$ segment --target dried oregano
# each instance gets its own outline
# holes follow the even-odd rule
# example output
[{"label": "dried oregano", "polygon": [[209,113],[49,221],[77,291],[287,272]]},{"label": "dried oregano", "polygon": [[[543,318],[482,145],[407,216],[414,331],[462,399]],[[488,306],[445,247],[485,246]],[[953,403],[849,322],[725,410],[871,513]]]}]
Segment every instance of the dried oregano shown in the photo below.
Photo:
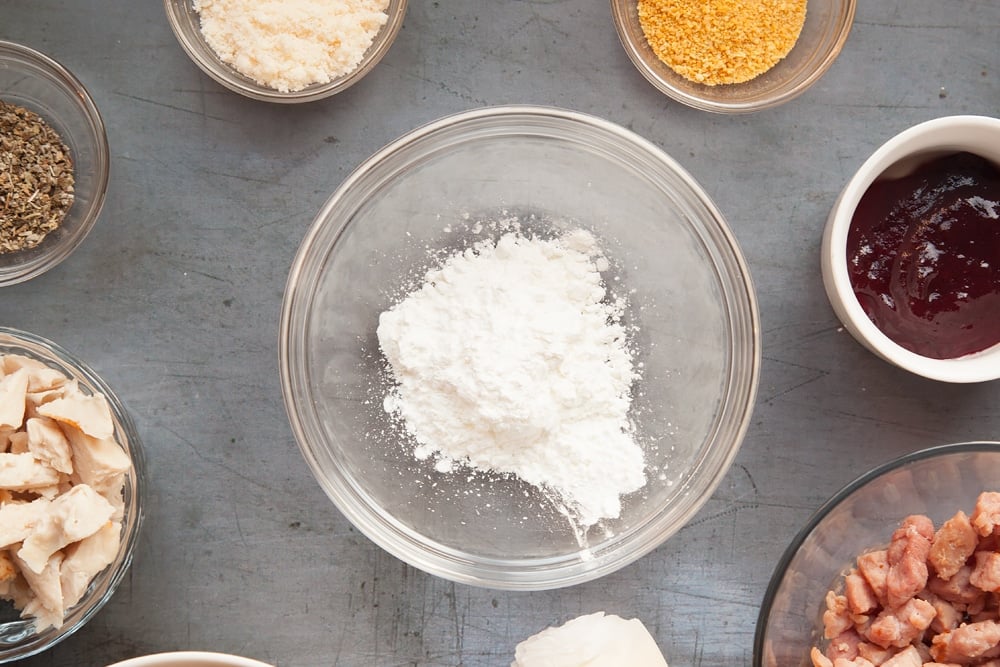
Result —
[{"label": "dried oregano", "polygon": [[59,226],[74,200],[74,184],[73,163],[68,149],[58,134],[37,114],[24,108],[0,100],[0,253],[14,252],[31,248],[41,243],[47,234]]}]

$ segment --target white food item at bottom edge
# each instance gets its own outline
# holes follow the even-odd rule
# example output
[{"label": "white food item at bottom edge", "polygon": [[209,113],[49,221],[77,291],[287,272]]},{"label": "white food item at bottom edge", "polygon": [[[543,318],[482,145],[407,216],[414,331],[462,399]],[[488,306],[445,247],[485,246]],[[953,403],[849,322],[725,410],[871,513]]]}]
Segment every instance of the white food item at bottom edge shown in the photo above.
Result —
[{"label": "white food item at bottom edge", "polygon": [[519,643],[515,650],[515,659],[510,667],[668,667],[666,660],[653,638],[639,619],[627,620],[615,615],[606,615],[604,611],[574,618],[561,626],[548,628]]}]

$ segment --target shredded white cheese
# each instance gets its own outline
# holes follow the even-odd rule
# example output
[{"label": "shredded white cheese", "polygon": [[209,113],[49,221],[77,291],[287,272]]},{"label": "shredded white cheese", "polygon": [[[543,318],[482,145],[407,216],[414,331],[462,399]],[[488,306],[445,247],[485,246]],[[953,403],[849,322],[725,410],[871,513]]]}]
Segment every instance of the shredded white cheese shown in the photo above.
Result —
[{"label": "shredded white cheese", "polygon": [[388,0],[193,0],[193,6],[200,15],[201,30],[208,44],[223,61],[259,84],[284,92],[297,91],[315,83],[323,84],[355,70],[387,18]]}]

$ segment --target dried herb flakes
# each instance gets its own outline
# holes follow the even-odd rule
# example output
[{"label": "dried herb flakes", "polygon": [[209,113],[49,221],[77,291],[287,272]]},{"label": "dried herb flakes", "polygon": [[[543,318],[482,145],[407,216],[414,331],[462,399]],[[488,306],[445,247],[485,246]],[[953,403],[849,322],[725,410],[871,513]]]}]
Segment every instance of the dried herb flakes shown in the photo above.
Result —
[{"label": "dried herb flakes", "polygon": [[69,150],[59,135],[37,114],[25,108],[0,100],[0,254],[29,249],[41,243],[45,236],[60,225],[74,200],[74,170]]}]

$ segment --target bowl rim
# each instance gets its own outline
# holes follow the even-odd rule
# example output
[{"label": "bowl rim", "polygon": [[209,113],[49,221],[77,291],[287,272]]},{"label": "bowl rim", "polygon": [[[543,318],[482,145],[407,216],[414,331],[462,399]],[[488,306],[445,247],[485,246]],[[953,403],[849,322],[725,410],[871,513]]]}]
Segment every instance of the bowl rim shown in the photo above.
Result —
[{"label": "bowl rim", "polygon": [[236,655],[209,651],[190,651],[184,650],[155,653],[126,659],[109,665],[106,667],[181,667],[190,662],[199,662],[198,667],[209,665],[220,667],[274,667],[268,663]]},{"label": "bowl rim", "polygon": [[[192,40],[183,28],[178,6],[182,4],[189,5],[191,0],[163,0],[164,8],[171,29],[183,50],[202,72],[227,89],[254,100],[282,104],[294,104],[314,101],[326,98],[348,89],[372,71],[388,52],[395,41],[402,26],[406,13],[408,0],[388,0],[386,24],[382,26],[355,69],[324,84],[312,84],[300,90],[284,92],[259,84],[238,72],[219,58],[207,59],[193,45]],[[200,28],[196,27],[197,39],[214,55],[214,51],[200,35]]]},{"label": "bowl rim", "polygon": [[[279,361],[283,398],[293,435],[314,476],[333,503],[363,534],[394,556],[438,577],[476,586],[510,590],[547,590],[589,581],[619,569],[649,553],[684,526],[709,499],[727,473],[740,448],[750,424],[759,381],[761,354],[759,311],[748,264],[728,223],[702,186],[668,154],[653,143],[615,123],[585,113],[544,105],[495,105],[450,114],[416,128],[389,143],[360,164],[335,190],[318,212],[301,243],[289,272],[282,305],[279,339]],[[371,503],[360,502],[365,495],[350,478],[338,474],[339,480],[326,479],[310,442],[308,424],[313,418],[307,398],[296,398],[297,378],[303,373],[290,364],[296,347],[301,346],[308,324],[295,323],[293,315],[301,314],[300,294],[308,290],[300,280],[315,252],[329,253],[329,246],[318,251],[313,247],[331,214],[358,182],[394,153],[433,134],[460,124],[485,120],[494,122],[514,116],[580,123],[611,134],[645,152],[679,177],[712,217],[711,229],[722,237],[710,241],[732,264],[734,291],[730,298],[739,305],[738,326],[731,311],[727,320],[730,332],[748,332],[746,371],[732,362],[726,370],[730,385],[721,400],[730,400],[731,423],[717,423],[708,435],[714,438],[724,425],[733,436],[723,456],[708,462],[704,452],[694,468],[708,467],[712,472],[698,490],[702,495],[688,503],[673,526],[663,527],[653,517],[632,531],[629,549],[613,558],[603,556],[599,547],[590,550],[594,557],[586,562],[560,557],[523,559],[524,566],[512,571],[509,562],[479,558],[473,567],[464,553],[428,539],[389,516],[371,512]],[[334,245],[350,221],[340,221],[333,235]],[[747,393],[733,400],[733,393],[745,384]]]},{"label": "bowl rim", "polygon": [[987,116],[966,114],[940,117],[922,122],[905,129],[887,140],[868,157],[849,179],[831,209],[824,230],[821,247],[821,267],[824,286],[831,304],[841,321],[860,342],[885,360],[911,372],[935,380],[956,383],[984,382],[1000,378],[1000,344],[970,355],[949,359],[935,359],[917,354],[901,346],[886,335],[868,317],[855,296],[847,268],[847,237],[857,204],[873,182],[894,164],[916,155],[943,150],[954,152],[965,150],[976,152],[973,148],[959,146],[947,136],[949,132],[979,132],[996,136],[1000,142],[1000,119]]},{"label": "bowl rim", "polygon": [[14,328],[0,325],[0,347],[27,347],[31,353],[59,366],[69,368],[94,389],[103,394],[107,400],[116,424],[115,441],[126,450],[133,466],[128,474],[132,481],[131,502],[126,504],[122,538],[119,550],[121,560],[108,566],[91,581],[88,588],[103,574],[107,580],[102,591],[92,591],[90,595],[97,595],[79,617],[70,622],[68,617],[61,628],[44,630],[52,635],[44,639],[33,631],[18,645],[0,647],[0,663],[18,660],[46,651],[76,633],[104,608],[114,595],[130,569],[135,556],[144,524],[147,496],[146,479],[147,469],[143,445],[130,412],[112,387],[85,362],[62,346],[40,335]]},{"label": "bowl rim", "polygon": [[766,667],[763,659],[764,643],[769,615],[785,572],[797,554],[800,547],[823,519],[844,500],[869,483],[885,474],[913,464],[945,455],[969,452],[989,452],[1000,453],[1000,441],[980,440],[938,445],[911,452],[881,464],[850,481],[827,500],[813,513],[784,550],[773,570],[758,613],[753,644],[753,667]]},{"label": "bowl rim", "polygon": [[[110,177],[111,159],[106,127],[100,111],[86,86],[66,67],[51,57],[33,48],[12,41],[0,40],[0,60],[5,60],[10,55],[28,60],[49,73],[53,80],[77,101],[77,109],[86,120],[95,143],[94,176],[95,180],[93,198],[88,208],[80,212],[81,222],[74,233],[64,238],[63,242],[36,258],[21,265],[19,271],[0,271],[0,288],[20,283],[43,274],[67,259],[84,240],[95,225],[104,206]],[[74,156],[74,169],[79,167]],[[52,120],[41,115],[47,123]],[[68,214],[73,214],[72,207]]]},{"label": "bowl rim", "polygon": [[818,65],[799,85],[774,96],[761,100],[728,102],[711,100],[692,94],[672,85],[657,74],[642,55],[640,48],[626,27],[629,15],[627,10],[636,4],[636,0],[610,0],[614,23],[621,43],[628,57],[635,67],[652,86],[672,99],[694,109],[713,113],[735,115],[754,113],[779,106],[798,97],[811,88],[830,68],[841,52],[851,32],[856,11],[857,0],[843,0],[842,19],[831,48]]}]

